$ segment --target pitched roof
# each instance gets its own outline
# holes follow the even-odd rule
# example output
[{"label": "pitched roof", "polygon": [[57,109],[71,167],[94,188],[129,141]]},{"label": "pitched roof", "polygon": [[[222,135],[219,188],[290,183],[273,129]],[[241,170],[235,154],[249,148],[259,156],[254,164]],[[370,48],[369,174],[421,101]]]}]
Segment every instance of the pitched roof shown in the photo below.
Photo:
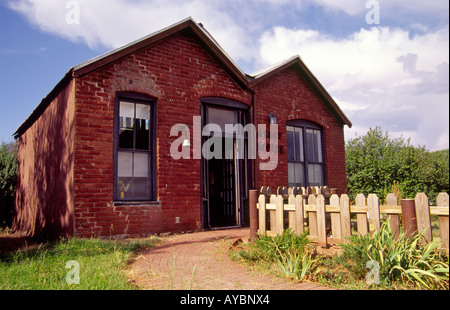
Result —
[{"label": "pitched roof", "polygon": [[106,53],[73,67],[75,76],[82,76],[112,62],[156,43],[174,34],[184,31],[189,31],[200,39],[200,43],[210,51],[216,59],[225,66],[225,68],[241,85],[246,88],[248,83],[248,80],[246,76],[232,59],[202,25],[194,21],[192,17],[189,17],[181,21],[128,44]]},{"label": "pitched roof", "polygon": [[268,68],[258,71],[248,76],[252,78],[252,80],[249,84],[249,87],[252,88],[263,81],[268,79],[278,73],[290,67],[294,67],[300,70],[316,90],[320,94],[324,100],[341,120],[346,125],[351,128],[352,124],[351,122],[323,86],[307,67],[302,60],[300,56],[296,55],[277,64],[273,65]]},{"label": "pitched roof", "polygon": [[204,27],[189,17],[181,21],[128,44],[98,56],[75,66],[70,69],[59,83],[55,87],[41,102],[28,118],[17,130],[13,135],[16,138],[20,137],[40,116],[57,95],[70,81],[74,77],[79,77],[87,74],[142,49],[161,41],[174,34],[184,31],[188,31],[193,34],[198,38],[201,45],[207,49],[218,62],[222,64],[224,69],[234,78],[241,87],[249,89],[253,86],[281,71],[287,68],[295,65],[301,69],[313,84],[319,92],[345,124],[351,127],[351,123],[332,98],[304,64],[299,56],[292,57],[283,62],[263,71],[251,75],[245,74]]}]

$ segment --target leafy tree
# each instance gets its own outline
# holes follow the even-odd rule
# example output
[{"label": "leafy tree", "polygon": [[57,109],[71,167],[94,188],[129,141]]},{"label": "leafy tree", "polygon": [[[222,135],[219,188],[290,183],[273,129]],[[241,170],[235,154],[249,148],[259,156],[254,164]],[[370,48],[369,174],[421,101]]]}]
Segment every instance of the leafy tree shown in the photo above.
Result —
[{"label": "leafy tree", "polygon": [[5,226],[10,226],[12,218],[12,212],[14,208],[15,196],[15,188],[17,176],[17,146],[15,142],[12,142],[7,144],[3,142],[0,146],[0,227]]},{"label": "leafy tree", "polygon": [[436,196],[440,192],[449,192],[449,149],[445,150],[434,152],[430,154],[431,159],[432,171],[432,179],[431,177],[432,183],[430,189]]},{"label": "leafy tree", "polygon": [[346,144],[346,158],[349,195],[352,200],[359,193],[364,193],[366,196],[371,193],[377,194],[382,199],[396,186],[398,192],[402,193],[402,198],[414,198],[417,192],[425,192],[433,202],[439,192],[449,192],[449,173],[448,150],[440,152],[431,153],[423,147],[416,147],[412,146],[409,139],[400,138],[392,139],[377,126],[375,129],[370,129],[366,135],[349,140]]}]

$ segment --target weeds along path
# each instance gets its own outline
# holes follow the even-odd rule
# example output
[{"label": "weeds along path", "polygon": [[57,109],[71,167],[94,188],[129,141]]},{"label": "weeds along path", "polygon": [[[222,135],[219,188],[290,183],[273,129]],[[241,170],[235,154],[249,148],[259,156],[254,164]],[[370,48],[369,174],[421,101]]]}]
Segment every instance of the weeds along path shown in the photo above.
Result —
[{"label": "weeds along path", "polygon": [[172,236],[165,238],[164,243],[137,256],[131,264],[129,271],[129,276],[135,284],[145,289],[166,290],[270,290],[329,290],[330,288],[320,286],[311,282],[297,283],[295,284],[288,280],[269,275],[264,275],[247,269],[229,258],[227,252],[233,242],[240,238],[243,240],[248,239],[250,233],[248,228],[220,230]]}]

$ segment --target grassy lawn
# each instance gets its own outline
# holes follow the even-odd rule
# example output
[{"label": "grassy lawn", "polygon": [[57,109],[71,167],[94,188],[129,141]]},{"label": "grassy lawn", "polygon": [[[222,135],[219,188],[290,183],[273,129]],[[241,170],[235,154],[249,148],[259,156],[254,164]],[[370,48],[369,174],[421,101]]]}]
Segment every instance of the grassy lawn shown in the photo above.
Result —
[{"label": "grassy lawn", "polygon": [[[296,281],[313,281],[323,285],[341,289],[448,289],[449,256],[438,249],[439,242],[423,247],[419,246],[419,238],[409,239],[402,236],[395,241],[390,231],[384,226],[374,238],[353,236],[350,242],[342,246],[342,252],[323,255],[309,241],[306,235],[296,235],[287,230],[283,235],[274,237],[260,237],[257,241],[230,248],[229,255],[232,259],[263,273],[270,273]],[[145,239],[125,240],[73,239],[38,245],[31,248],[0,255],[0,290],[131,290],[140,288],[132,285],[126,275],[126,270],[131,258],[141,250],[152,248],[160,243],[160,239],[154,237]],[[366,277],[373,267],[366,264],[370,261],[379,262],[379,283],[369,283]],[[0,231],[0,235],[8,233]]]},{"label": "grassy lawn", "polygon": [[0,259],[0,290],[127,290],[136,289],[127,279],[125,271],[128,260],[139,250],[153,247],[159,243],[158,238],[147,238],[149,239],[112,241],[96,239],[70,239],[36,246],[32,249],[18,251],[4,255]]}]

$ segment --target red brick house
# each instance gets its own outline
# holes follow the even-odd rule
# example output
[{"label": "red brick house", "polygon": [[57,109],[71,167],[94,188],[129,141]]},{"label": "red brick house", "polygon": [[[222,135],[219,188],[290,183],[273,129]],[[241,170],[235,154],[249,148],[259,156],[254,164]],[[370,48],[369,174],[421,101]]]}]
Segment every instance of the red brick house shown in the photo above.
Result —
[{"label": "red brick house", "polygon": [[[19,166],[14,230],[33,236],[52,236],[63,235],[80,237],[103,236],[143,236],[155,233],[188,231],[227,226],[242,226],[248,224],[248,190],[262,186],[325,185],[346,192],[344,125],[352,125],[332,98],[297,56],[262,73],[251,76],[243,73],[203,27],[189,18],[170,27],[71,68],[63,78],[18,129],[14,137],[19,140]],[[275,170],[261,170],[259,164],[263,159],[207,158],[195,154],[195,147],[210,138],[196,131],[195,120],[201,121],[201,125],[228,123],[269,125],[269,115],[275,116],[278,127],[277,166]],[[188,158],[173,158],[171,147],[177,138],[187,142]],[[232,144],[231,152],[237,153],[236,136],[222,135],[218,141]],[[187,124],[185,134],[170,135],[174,124]],[[244,148],[248,149],[250,142],[244,138]]]}]

